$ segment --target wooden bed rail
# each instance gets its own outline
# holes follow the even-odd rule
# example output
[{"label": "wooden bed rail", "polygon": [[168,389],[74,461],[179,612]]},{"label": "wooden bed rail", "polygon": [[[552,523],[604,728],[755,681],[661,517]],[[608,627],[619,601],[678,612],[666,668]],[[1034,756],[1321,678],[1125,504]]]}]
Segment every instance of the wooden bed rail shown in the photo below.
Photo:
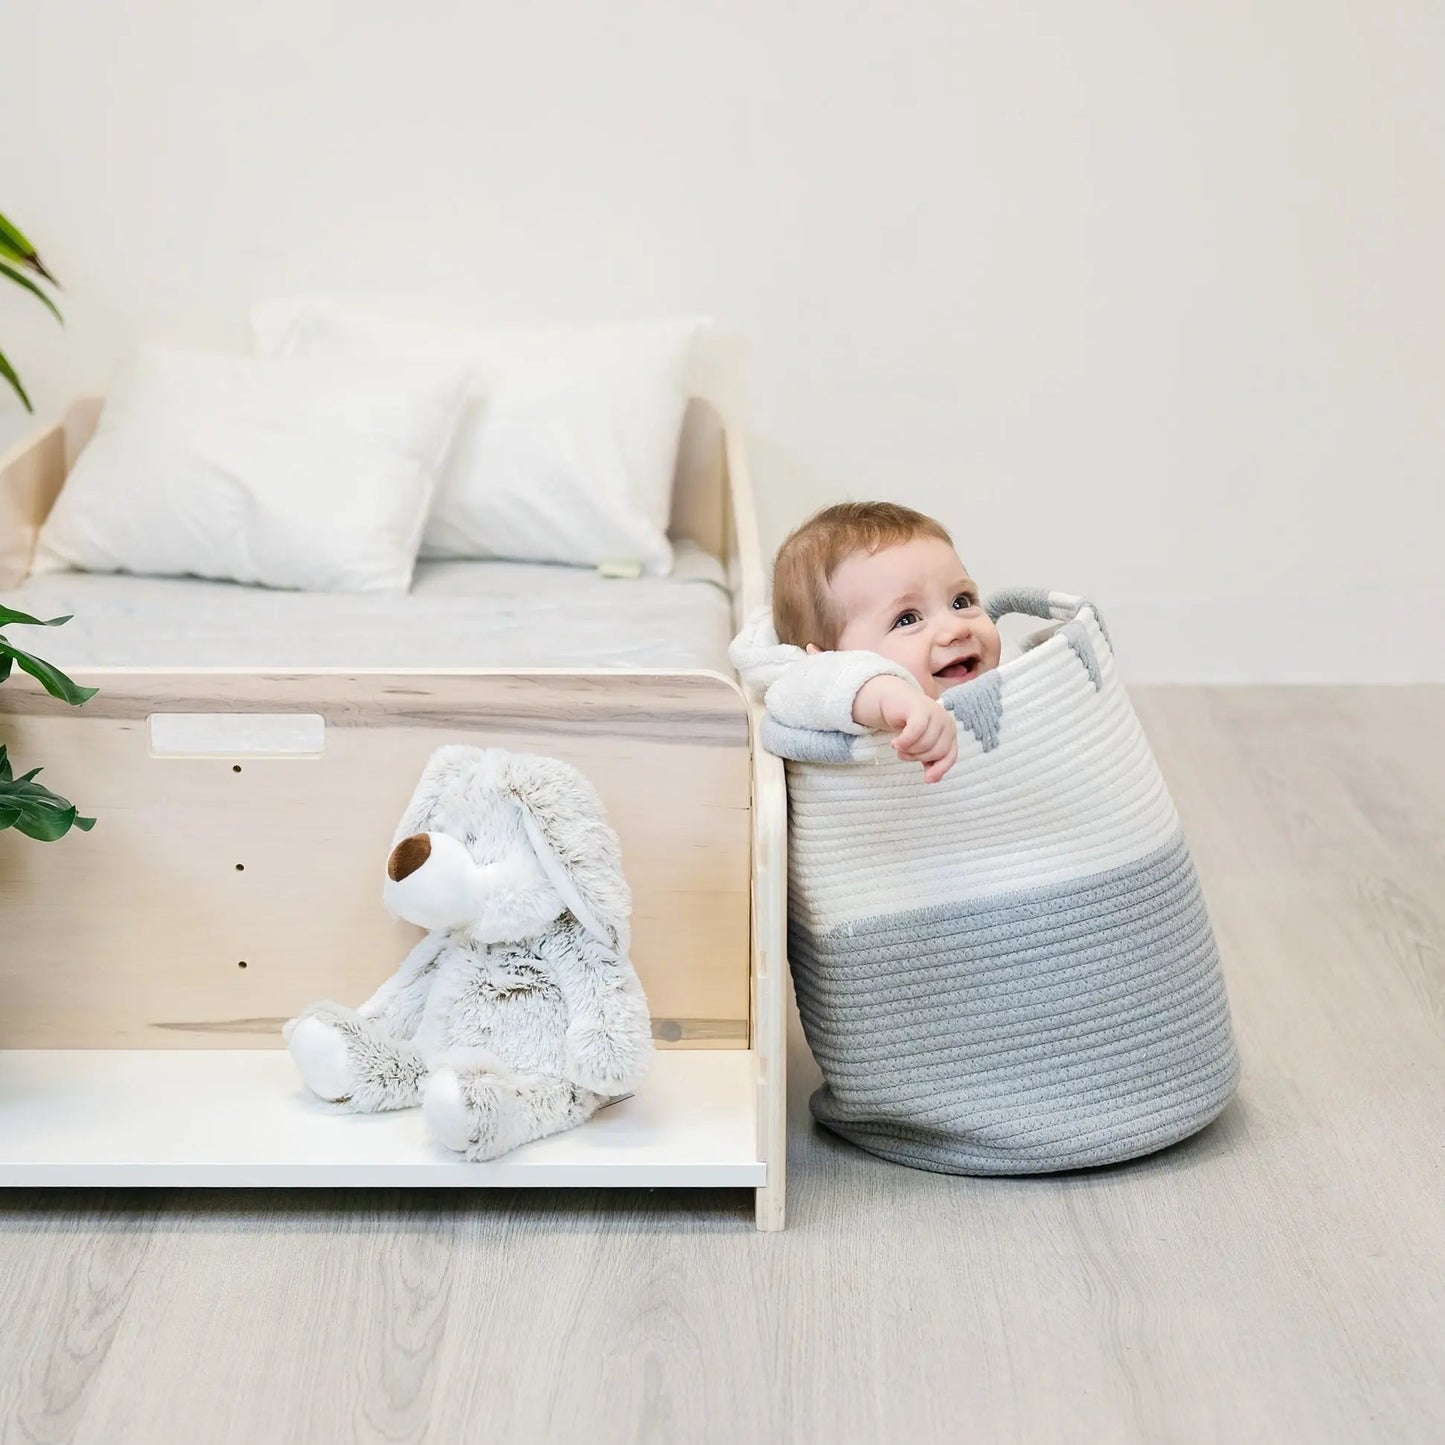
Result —
[{"label": "wooden bed rail", "polygon": [[[378,919],[374,883],[377,817],[393,818],[432,745],[464,729],[489,746],[526,747],[535,735],[594,779],[635,865],[635,953],[668,1059],[695,1053],[699,1080],[723,1067],[726,1050],[754,1075],[756,1162],[748,1166],[759,1230],[783,1228],[786,1181],[786,920],[787,804],[783,765],[759,746],[760,710],[718,674],[369,674],[322,668],[307,675],[221,670],[93,669],[104,693],[78,714],[43,696],[25,680],[0,694],[0,719],[17,755],[34,755],[103,825],[53,852],[0,833],[0,899],[13,947],[0,960],[0,991],[8,998],[0,1043],[35,1061],[69,1049],[131,1050],[161,1077],[181,1050],[221,1051],[260,1069],[281,1017],[313,995],[361,996],[407,939]],[[692,400],[680,444],[670,532],[713,551],[727,567],[736,623],[765,601],[766,575],[742,433],[715,404]],[[29,576],[37,534],[99,415],[100,401],[88,397],[0,457],[0,587],[16,588]],[[150,727],[157,714],[311,714],[325,728],[325,756],[251,762],[240,754],[166,757]],[[706,1183],[715,1176],[665,1158],[658,1182]],[[47,1182],[108,1182],[115,1171],[55,1167]],[[311,777],[325,821],[295,808],[295,781]],[[122,1171],[126,1182],[159,1182],[156,1160],[138,1157]],[[683,1136],[713,1127],[706,1109],[677,1121]],[[390,1180],[394,1173],[367,1164],[342,1182]],[[119,944],[112,921],[123,913],[134,936]],[[293,1182],[274,1160],[264,1178]],[[198,1178],[188,1164],[165,1182]]]},{"label": "wooden bed rail", "polygon": [[28,575],[38,532],[63,484],[67,471],[65,424],[57,422],[38,428],[0,456],[0,587],[18,586]]},{"label": "wooden bed rail", "polygon": [[[768,1161],[768,1184],[756,1191],[756,1223],[759,1230],[778,1230],[784,1226],[786,1189],[787,851],[787,794],[783,764],[761,746],[762,707],[749,699],[752,770],[752,891],[751,1040],[758,1067],[758,1138],[761,1157]],[[723,425],[728,533],[727,565],[734,598],[734,626],[766,602],[767,584],[753,488],[739,425]]]}]

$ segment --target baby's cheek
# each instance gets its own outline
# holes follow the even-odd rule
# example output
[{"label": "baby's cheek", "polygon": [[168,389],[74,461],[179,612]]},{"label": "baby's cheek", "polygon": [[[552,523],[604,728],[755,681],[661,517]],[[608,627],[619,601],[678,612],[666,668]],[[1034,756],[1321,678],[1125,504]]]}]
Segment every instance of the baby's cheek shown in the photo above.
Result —
[{"label": "baby's cheek", "polygon": [[900,643],[896,634],[890,634],[879,642],[872,644],[872,650],[904,668],[926,686],[924,679],[931,675],[926,668],[926,659],[920,657],[918,647]]},{"label": "baby's cheek", "polygon": [[938,686],[938,680],[934,678],[925,657],[921,657],[915,652],[904,651],[889,659],[902,665],[914,678],[928,695],[936,698],[940,693]]}]

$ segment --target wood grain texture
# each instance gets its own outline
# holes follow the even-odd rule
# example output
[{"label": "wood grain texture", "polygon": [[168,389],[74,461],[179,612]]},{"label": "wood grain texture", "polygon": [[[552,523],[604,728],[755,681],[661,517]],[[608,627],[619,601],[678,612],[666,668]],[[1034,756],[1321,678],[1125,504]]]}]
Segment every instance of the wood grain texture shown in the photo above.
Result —
[{"label": "wood grain texture", "polygon": [[[29,1306],[21,1313],[6,1309],[4,1380],[0,1382],[0,1409],[7,1424],[4,1438],[40,1442],[72,1441],[83,1417],[87,1392],[106,1359],[118,1327],[128,1308],[138,1269],[155,1248],[166,1201],[158,1194],[140,1202],[113,1195],[99,1196],[71,1216],[59,1230],[45,1214],[23,1208],[5,1219],[6,1277],[25,1291]],[[42,1244],[43,1248],[26,1248],[28,1239]]]},{"label": "wood grain texture", "polygon": [[740,691],[733,681],[711,672],[647,672],[507,671],[494,669],[396,670],[307,669],[303,671],[257,672],[233,669],[94,668],[72,670],[74,679],[102,689],[80,712],[22,679],[0,694],[0,713],[9,729],[46,719],[142,723],[153,712],[192,714],[216,711],[265,714],[312,713],[324,716],[329,727],[354,730],[408,726],[463,729],[481,734],[526,732],[536,739],[577,735],[738,749],[747,745],[747,717]]},{"label": "wood grain texture", "polygon": [[[6,684],[0,708],[15,759],[44,758],[50,778],[100,823],[44,851],[14,833],[0,833],[0,910],[6,918],[7,947],[0,956],[0,1045],[7,1047],[281,1047],[276,1024],[316,997],[360,1001],[394,969],[420,931],[387,919],[379,895],[393,830],[432,749],[448,741],[545,753],[575,764],[594,783],[620,839],[633,896],[633,954],[665,1047],[745,1047],[749,1014],[751,775],[747,717],[736,687],[710,675],[606,678],[565,674],[174,674],[170,690],[156,674],[121,671],[102,679],[105,689],[79,716],[25,684]],[[145,716],[152,711],[315,712],[328,722],[324,753],[316,758],[154,758],[147,747]]]},{"label": "wood grain texture", "polygon": [[74,466],[77,459],[95,432],[103,405],[103,396],[88,396],[76,399],[67,409],[63,419],[65,467],[67,475]]},{"label": "wood grain texture", "polygon": [[789,1229],[758,1236],[748,1193],[368,1194],[11,1195],[0,1199],[0,1398],[10,1440],[113,1442],[420,1440],[976,1442],[1437,1442],[1445,1431],[1445,1214],[1441,1210],[1445,1035],[1437,1009],[1444,952],[1445,690],[1377,691],[1157,691],[1137,699],[1190,833],[1219,935],[1246,1067],[1240,1097],[1212,1128],[1173,1150],[1121,1167],[1034,1180],[960,1179],[891,1167],[813,1129],[805,1109],[817,1073],[793,1027]]},{"label": "wood grain texture", "polygon": [[29,574],[36,536],[60,489],[66,472],[64,427],[59,423],[40,428],[0,456],[0,589],[16,586]]},{"label": "wood grain texture", "polygon": [[[785,1226],[787,1153],[786,1136],[787,1051],[786,985],[788,797],[782,762],[762,748],[760,734],[764,712],[757,698],[750,700],[749,719],[752,741],[752,885],[751,1043],[758,1062],[757,1127],[760,1155],[768,1164],[768,1183],[756,1191],[755,1218],[759,1230],[778,1231]],[[731,533],[729,581],[733,590],[736,624],[766,603],[767,593],[751,475],[737,429],[727,432],[728,523]]]},{"label": "wood grain texture", "polygon": [[715,404],[695,396],[689,400],[681,432],[672,494],[673,504],[668,531],[672,540],[689,539],[726,563],[729,542],[726,523],[727,481],[722,418]]},{"label": "wood grain texture", "polygon": [[[279,1047],[276,1024],[313,997],[364,998],[395,965],[417,932],[386,920],[377,903],[378,873],[395,820],[432,748],[449,740],[554,754],[578,765],[597,785],[620,836],[634,897],[634,958],[648,993],[662,1047],[745,1047],[750,1027],[751,744],[747,706],[733,681],[713,673],[360,672],[339,668],[280,673],[229,670],[94,669],[75,678],[102,689],[80,714],[19,677],[0,692],[0,722],[14,759],[44,758],[49,778],[102,823],[41,858],[27,839],[0,833],[0,909],[8,923],[0,980],[10,1007],[0,1013],[0,1047]],[[687,410],[676,470],[674,531],[736,561],[736,519],[741,515],[754,574],[760,567],[751,495],[730,496],[729,465],[741,469],[742,450],[712,403],[695,398]],[[99,419],[100,399],[84,398],[65,417],[0,458],[0,575],[17,582],[27,569],[36,529]],[[327,747],[320,758],[154,758],[147,746],[147,718],[153,713],[320,713],[327,723]]]}]

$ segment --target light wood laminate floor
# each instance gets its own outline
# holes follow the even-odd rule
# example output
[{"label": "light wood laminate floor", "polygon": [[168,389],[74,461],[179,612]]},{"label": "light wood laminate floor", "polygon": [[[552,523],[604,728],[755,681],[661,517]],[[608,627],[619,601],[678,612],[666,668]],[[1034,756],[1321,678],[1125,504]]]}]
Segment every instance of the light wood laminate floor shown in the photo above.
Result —
[{"label": "light wood laminate floor", "polygon": [[1244,1441],[1439,1442],[1445,1425],[1445,689],[1158,689],[1136,698],[1186,822],[1218,930],[1246,1073],[1239,1097],[1214,1127],[1173,1151],[1120,1168],[1033,1180],[970,1180],[911,1172],[873,1160],[813,1130],[805,1106],[817,1074],[795,1028],[792,1056],[790,1229],[778,1236],[755,1234],[749,1194],[42,1193],[0,1197],[0,1415],[5,1442],[580,1441]]}]

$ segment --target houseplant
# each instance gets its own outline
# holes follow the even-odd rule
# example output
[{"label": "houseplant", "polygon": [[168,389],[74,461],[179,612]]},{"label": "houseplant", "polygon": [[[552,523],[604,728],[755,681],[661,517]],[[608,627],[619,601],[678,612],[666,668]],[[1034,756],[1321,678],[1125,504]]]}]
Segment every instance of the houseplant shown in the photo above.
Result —
[{"label": "houseplant", "polygon": [[[79,816],[76,806],[35,781],[40,767],[16,778],[5,745],[0,743],[0,832],[11,827],[38,841],[55,841],[75,827],[88,831],[94,824],[95,819]],[[77,685],[63,672],[43,660],[17,648],[0,631],[0,682],[7,680],[15,664],[38,680],[50,694],[78,707],[98,690]],[[44,621],[0,604],[0,629],[13,625],[36,626],[58,626],[70,620],[68,616]]]},{"label": "houseplant", "polygon": [[[60,312],[52,300],[31,276],[38,276],[53,285],[58,284],[40,260],[33,245],[4,215],[0,213],[0,274],[32,293],[63,323]],[[0,376],[6,380],[29,412],[34,410],[14,367],[0,350]]]},{"label": "houseplant", "polygon": [[[78,815],[77,807],[36,781],[40,767],[16,778],[5,745],[0,743],[0,832],[11,827],[36,840],[52,841],[64,836],[73,826],[88,831],[96,820]],[[93,688],[80,687],[53,665],[12,645],[2,630],[11,626],[58,626],[71,619],[67,616],[45,621],[0,604],[0,684],[8,679],[15,665],[37,679],[49,693],[78,707],[97,691]],[[58,308],[27,272],[57,285],[26,237],[0,213],[0,273],[36,296],[60,319]],[[9,360],[0,351],[0,372],[29,412],[34,408]]]}]

